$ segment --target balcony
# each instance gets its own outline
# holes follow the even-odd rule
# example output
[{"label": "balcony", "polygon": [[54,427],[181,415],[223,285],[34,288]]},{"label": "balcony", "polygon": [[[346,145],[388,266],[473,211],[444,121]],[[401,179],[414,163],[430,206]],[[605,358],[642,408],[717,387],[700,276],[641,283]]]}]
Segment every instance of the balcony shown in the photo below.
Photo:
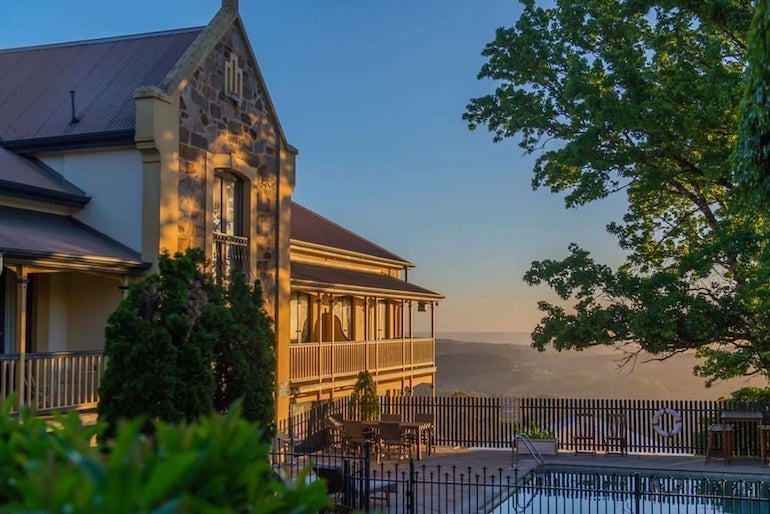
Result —
[{"label": "balcony", "polygon": [[435,373],[435,346],[433,338],[404,338],[371,341],[317,342],[299,343],[290,345],[290,377],[291,385],[308,391],[317,389],[319,385],[350,381],[354,381],[360,371],[365,370],[382,379]]},{"label": "balcony", "polygon": [[12,394],[18,394],[18,404],[11,409],[16,412],[18,405],[30,407],[37,412],[43,414],[59,410],[88,410],[95,409],[97,405],[99,384],[105,368],[106,359],[101,351],[73,351],[63,352],[0,355],[0,397],[5,398]]},{"label": "balcony", "polygon": [[249,239],[245,237],[216,232],[213,235],[213,248],[212,259],[214,263],[214,273],[219,283],[223,283],[233,270],[239,270],[249,279]]}]

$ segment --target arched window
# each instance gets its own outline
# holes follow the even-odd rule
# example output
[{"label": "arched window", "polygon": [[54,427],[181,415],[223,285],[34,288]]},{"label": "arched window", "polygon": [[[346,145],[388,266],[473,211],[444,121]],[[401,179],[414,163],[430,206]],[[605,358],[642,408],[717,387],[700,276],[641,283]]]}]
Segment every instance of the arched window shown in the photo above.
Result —
[{"label": "arched window", "polygon": [[214,176],[213,193],[213,256],[215,276],[219,282],[225,281],[232,271],[239,270],[249,279],[248,257],[249,253],[249,242],[245,234],[244,211],[244,187],[243,180],[236,175],[225,171],[220,171]]}]

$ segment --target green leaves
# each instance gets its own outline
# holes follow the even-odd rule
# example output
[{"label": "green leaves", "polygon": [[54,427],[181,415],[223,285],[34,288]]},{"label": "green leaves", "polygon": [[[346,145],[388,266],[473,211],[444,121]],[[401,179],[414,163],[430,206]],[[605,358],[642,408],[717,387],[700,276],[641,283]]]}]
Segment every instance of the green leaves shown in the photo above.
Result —
[{"label": "green leaves", "polygon": [[[624,345],[628,351],[644,350],[663,357],[694,348],[703,361],[696,370],[708,383],[737,376],[760,374],[770,379],[770,254],[767,200],[770,196],[770,59],[770,18],[765,0],[756,5],[738,0],[558,0],[546,9],[528,0],[514,26],[500,29],[482,53],[488,58],[478,77],[495,81],[494,93],[471,100],[463,117],[472,129],[485,124],[496,140],[514,136],[528,153],[538,153],[531,184],[564,195],[566,207],[576,207],[616,194],[626,194],[628,208],[622,220],[609,220],[607,227],[625,253],[626,262],[615,271],[592,260],[588,252],[571,244],[567,258],[534,262],[523,279],[531,285],[547,284],[562,300],[557,304],[540,302],[544,317],[532,335],[536,348],[579,349],[594,345]],[[747,55],[746,34],[754,14]]]},{"label": "green leaves", "polygon": [[6,416],[0,426],[0,455],[16,455],[22,466],[2,466],[3,512],[20,512],[85,514],[95,512],[119,514],[198,512],[234,513],[314,513],[330,503],[322,482],[306,484],[302,478],[296,483],[275,481],[267,455],[268,448],[261,440],[262,429],[242,419],[240,406],[236,404],[226,416],[208,416],[193,424],[178,426],[163,423],[156,425],[152,441],[141,434],[141,422],[122,423],[117,427],[111,446],[105,451],[89,444],[93,430],[76,424],[77,415],[66,420],[66,427],[49,426],[31,415],[19,420]]},{"label": "green leaves", "polygon": [[127,296],[110,318],[106,330],[106,351],[109,361],[100,385],[99,417],[108,424],[105,435],[109,436],[120,419],[145,418],[144,430],[152,430],[151,421],[157,419],[174,422],[192,421],[213,411],[226,412],[237,399],[244,398],[242,412],[246,419],[260,422],[265,429],[259,433],[268,441],[274,432],[274,384],[275,362],[272,320],[266,315],[260,285],[249,286],[242,274],[234,272],[225,291],[203,272],[204,257],[202,251],[193,249],[172,257],[164,253],[159,260],[160,272],[132,285]]}]

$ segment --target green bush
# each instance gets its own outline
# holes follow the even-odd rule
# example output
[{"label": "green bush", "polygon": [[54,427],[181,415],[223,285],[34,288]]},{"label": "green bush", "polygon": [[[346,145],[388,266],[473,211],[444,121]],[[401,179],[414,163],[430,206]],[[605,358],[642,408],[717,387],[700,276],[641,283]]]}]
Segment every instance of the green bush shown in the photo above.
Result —
[{"label": "green bush", "polygon": [[365,370],[358,373],[357,381],[351,394],[348,406],[348,416],[353,419],[368,420],[375,420],[379,419],[380,413],[380,408],[379,397],[377,393],[377,387],[370,373]]},{"label": "green bush", "polygon": [[531,439],[555,439],[556,437],[555,433],[553,430],[536,426],[523,426],[519,425],[514,428],[516,434],[523,434],[527,436]]},{"label": "green bush", "polygon": [[271,440],[275,432],[274,420],[275,408],[273,391],[275,387],[275,336],[271,326],[272,321],[265,312],[263,296],[259,282],[250,288],[242,274],[236,273],[231,276],[227,291],[227,308],[221,308],[219,315],[221,336],[215,344],[215,358],[214,371],[216,386],[214,405],[217,411],[225,412],[236,399],[243,398],[243,415],[247,420],[258,421],[265,429],[263,434],[266,440]]},{"label": "green bush", "polygon": [[51,426],[28,414],[15,418],[5,415],[0,416],[0,451],[4,465],[0,467],[0,491],[4,512],[66,513],[77,514],[101,512],[113,514],[166,513],[314,513],[331,503],[321,481],[306,484],[303,475],[293,482],[276,480],[268,458],[268,448],[262,441],[262,431],[257,425],[242,419],[238,404],[228,414],[207,416],[192,424],[176,425],[161,422],[154,425],[154,437],[148,438],[142,432],[142,422],[138,420],[119,423],[107,451],[102,451],[90,444],[100,427],[84,427],[75,413],[57,419],[57,423]]},{"label": "green bush", "polygon": [[251,288],[241,273],[231,275],[226,291],[203,272],[205,259],[199,248],[173,255],[164,254],[159,257],[159,272],[132,285],[127,296],[108,320],[105,348],[108,364],[100,384],[99,419],[108,423],[104,434],[110,438],[119,420],[140,417],[146,420],[143,431],[150,432],[153,420],[189,422],[213,411],[225,412],[236,399],[243,398],[242,413],[246,419],[259,422],[264,429],[261,433],[266,441],[274,435],[274,383],[275,363],[272,321],[265,312],[261,289],[258,282]]}]

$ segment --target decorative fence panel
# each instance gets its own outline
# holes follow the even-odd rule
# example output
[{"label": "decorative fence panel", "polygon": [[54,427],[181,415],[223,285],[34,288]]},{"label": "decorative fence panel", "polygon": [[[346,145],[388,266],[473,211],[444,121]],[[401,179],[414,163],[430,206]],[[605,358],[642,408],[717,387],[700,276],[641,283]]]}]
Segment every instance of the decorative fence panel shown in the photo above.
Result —
[{"label": "decorative fence panel", "polygon": [[[537,398],[475,397],[385,396],[380,398],[381,412],[400,414],[404,421],[412,421],[417,413],[431,414],[435,421],[435,441],[438,446],[510,448],[517,432],[536,428],[554,431],[561,450],[603,451],[611,448],[605,446],[605,436],[610,433],[610,414],[621,413],[626,425],[623,431],[627,439],[627,451],[634,453],[659,454],[704,454],[708,424],[719,423],[721,412],[729,410],[745,410],[763,413],[764,423],[770,423],[770,402],[741,402],[670,400]],[[278,428],[298,440],[325,430],[325,418],[332,414],[347,417],[347,398],[318,403],[294,416],[290,426],[287,420]],[[757,422],[735,424],[735,451],[736,455],[758,455]]]}]

